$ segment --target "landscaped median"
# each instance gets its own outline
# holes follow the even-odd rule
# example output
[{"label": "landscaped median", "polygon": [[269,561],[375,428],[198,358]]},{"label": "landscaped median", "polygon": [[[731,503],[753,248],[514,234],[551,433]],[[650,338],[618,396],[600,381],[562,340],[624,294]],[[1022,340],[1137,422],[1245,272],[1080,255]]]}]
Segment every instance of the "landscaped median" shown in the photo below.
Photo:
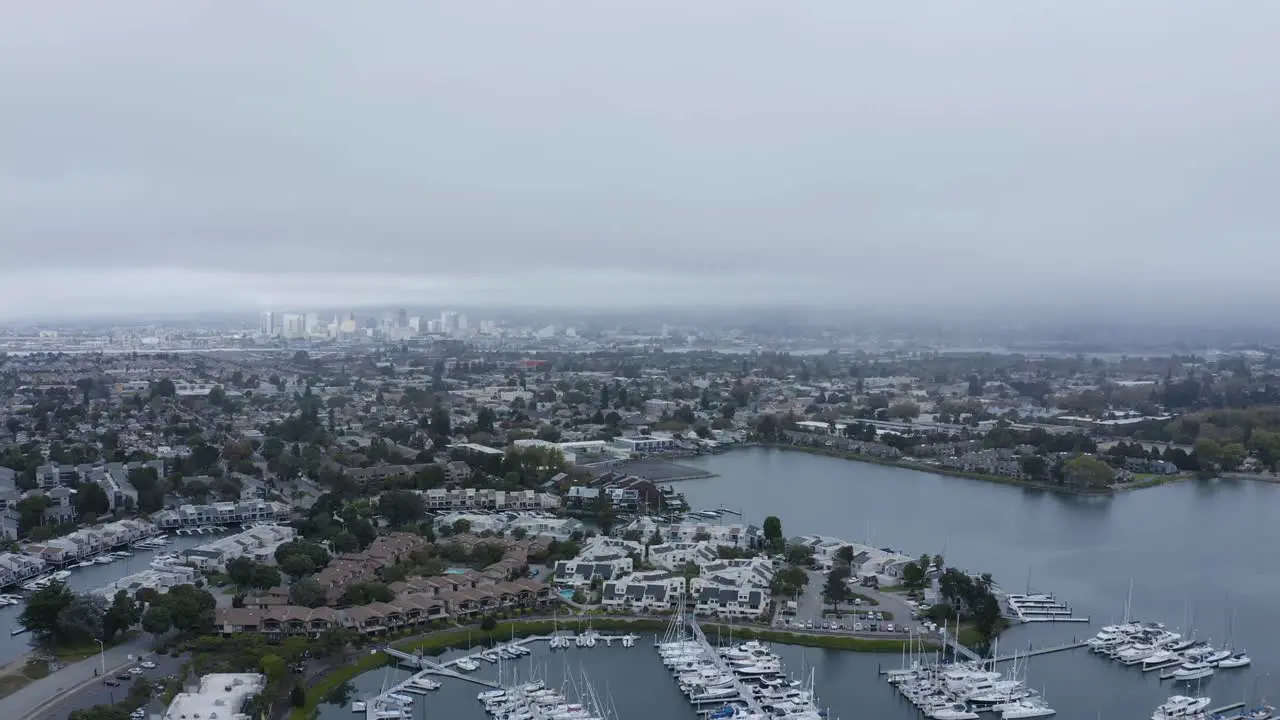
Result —
[{"label": "landscaped median", "polygon": [[[470,647],[487,647],[494,644],[535,635],[548,634],[557,629],[585,629],[586,623],[574,618],[563,620],[533,620],[500,622],[491,630],[483,630],[478,625],[436,631],[425,635],[392,642],[391,647],[410,653],[421,651],[425,655],[438,655],[449,649],[464,649]],[[307,690],[305,706],[292,710],[289,720],[306,720],[313,717],[318,707],[330,693],[343,684],[366,672],[385,665],[391,657],[381,652],[374,652],[328,673]],[[590,628],[600,631],[622,631],[639,632],[660,631],[669,624],[669,619],[661,618],[647,619],[643,618],[633,619],[591,617]]]}]

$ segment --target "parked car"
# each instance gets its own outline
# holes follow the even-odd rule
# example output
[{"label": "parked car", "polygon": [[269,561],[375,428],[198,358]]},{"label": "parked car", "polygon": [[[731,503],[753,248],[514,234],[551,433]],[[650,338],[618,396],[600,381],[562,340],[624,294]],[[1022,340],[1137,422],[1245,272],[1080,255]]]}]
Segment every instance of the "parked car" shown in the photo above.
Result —
[{"label": "parked car", "polygon": [[117,687],[121,685],[120,681],[112,678],[108,678],[104,680],[104,684],[110,687]]}]

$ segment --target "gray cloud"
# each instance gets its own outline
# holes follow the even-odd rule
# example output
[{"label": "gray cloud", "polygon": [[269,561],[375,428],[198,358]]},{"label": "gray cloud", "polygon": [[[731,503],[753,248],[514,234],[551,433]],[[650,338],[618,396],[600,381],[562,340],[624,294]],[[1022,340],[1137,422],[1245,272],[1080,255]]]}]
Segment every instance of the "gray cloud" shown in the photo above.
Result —
[{"label": "gray cloud", "polygon": [[[5,315],[29,307],[70,312],[146,308],[167,298],[192,309],[334,301],[600,303],[780,302],[974,304],[1001,302],[1160,305],[1173,290],[1186,302],[1272,300],[1280,185],[1280,48],[1273,40],[1280,9],[1260,1],[1219,5],[1130,2],[946,4],[927,8],[891,3],[648,2],[627,7],[597,3],[298,3],[254,8],[234,3],[137,0],[127,3],[9,3],[0,8],[0,287]],[[77,284],[126,278],[107,297],[87,295]]]}]

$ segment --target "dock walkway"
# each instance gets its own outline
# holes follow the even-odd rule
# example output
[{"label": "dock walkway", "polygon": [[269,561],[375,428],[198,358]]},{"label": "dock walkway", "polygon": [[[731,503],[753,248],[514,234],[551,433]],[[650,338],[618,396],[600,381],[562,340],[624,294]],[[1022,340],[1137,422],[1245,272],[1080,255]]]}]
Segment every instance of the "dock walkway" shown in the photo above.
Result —
[{"label": "dock walkway", "polygon": [[1084,647],[1088,644],[1083,641],[1074,641],[1063,644],[1039,648],[1029,648],[1024,651],[1020,651],[1007,654],[994,658],[988,661],[998,663],[1038,656],[1067,651]]},{"label": "dock walkway", "polygon": [[764,712],[758,700],[750,690],[742,681],[707,638],[695,618],[690,618],[689,625],[696,640],[713,660],[718,670],[734,678],[733,683],[734,688],[737,692],[737,697],[722,698],[716,699],[720,703],[737,700],[747,703],[749,714],[763,714]]}]

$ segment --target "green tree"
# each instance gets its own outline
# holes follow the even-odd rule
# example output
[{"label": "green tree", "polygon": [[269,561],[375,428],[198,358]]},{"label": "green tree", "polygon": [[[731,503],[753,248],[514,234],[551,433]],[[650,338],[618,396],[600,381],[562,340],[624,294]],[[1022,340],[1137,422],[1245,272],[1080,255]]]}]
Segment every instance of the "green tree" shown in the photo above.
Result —
[{"label": "green tree", "polygon": [[920,409],[919,405],[911,401],[903,401],[890,406],[886,411],[888,416],[893,419],[908,420],[917,418],[920,413]]},{"label": "green tree", "polygon": [[58,619],[63,610],[69,606],[74,598],[74,594],[62,582],[53,582],[46,587],[37,591],[30,596],[23,611],[19,617],[19,623],[42,641],[52,637],[58,632]]},{"label": "green tree", "polygon": [[144,630],[154,635],[162,635],[170,631],[173,626],[173,618],[170,610],[162,605],[157,605],[148,608],[141,618],[141,625]]},{"label": "green tree", "polygon": [[288,670],[285,660],[279,656],[274,654],[266,654],[261,657],[259,664],[259,668],[266,677],[269,688],[278,688],[287,676]]},{"label": "green tree", "polygon": [[382,493],[378,502],[378,512],[392,527],[397,527],[415,522],[421,519],[425,513],[425,506],[422,496],[418,493],[406,490],[393,490]]},{"label": "green tree", "polygon": [[322,586],[314,578],[306,577],[300,579],[292,584],[289,591],[289,599],[291,604],[300,606],[313,608],[322,606],[326,599],[326,593]]},{"label": "green tree", "polygon": [[104,637],[104,620],[108,607],[107,601],[99,595],[77,594],[59,614],[55,637],[59,642],[69,644],[85,644]]},{"label": "green tree", "polygon": [[1063,473],[1065,481],[1069,484],[1077,487],[1094,488],[1102,488],[1110,485],[1114,477],[1114,472],[1106,463],[1093,456],[1081,454],[1063,463]]},{"label": "green tree", "polygon": [[306,704],[306,692],[304,688],[301,684],[295,684],[292,689],[290,695],[290,701],[292,706],[296,708],[303,708]]},{"label": "green tree", "polygon": [[918,589],[924,586],[926,576],[925,571],[918,562],[912,561],[906,563],[902,569],[902,579],[903,585],[910,589]]},{"label": "green tree", "polygon": [[493,631],[496,627],[497,623],[495,618],[491,615],[485,615],[481,622],[481,629],[485,631]]},{"label": "green tree", "polygon": [[844,545],[839,548],[836,553],[836,560],[841,564],[847,567],[851,567],[855,556],[854,549],[852,545]]},{"label": "green tree", "polygon": [[839,604],[848,599],[849,589],[846,582],[850,575],[850,567],[841,565],[834,568],[829,572],[822,592],[824,599],[831,604],[833,610],[838,609]]},{"label": "green tree", "polygon": [[762,530],[764,538],[772,547],[775,552],[781,552],[781,546],[784,541],[782,531],[782,527],[780,519],[775,516],[769,516],[764,519]]},{"label": "green tree", "polygon": [[1030,480],[1044,480],[1048,468],[1047,462],[1043,456],[1037,455],[1025,455],[1019,458],[1019,463],[1022,473]]},{"label": "green tree", "polygon": [[117,633],[124,631],[138,623],[141,617],[141,611],[137,602],[125,590],[120,590],[115,594],[111,606],[103,617],[103,639],[110,642]]},{"label": "green tree", "polygon": [[22,499],[17,503],[19,530],[20,535],[28,535],[41,525],[44,517],[44,511],[51,505],[48,497],[41,495],[34,495]]},{"label": "green tree", "polygon": [[92,482],[86,482],[78,485],[76,489],[75,504],[77,512],[81,515],[88,515],[101,516],[110,513],[110,501],[102,487]]},{"label": "green tree", "polygon": [[455,535],[469,533],[471,529],[471,524],[469,520],[465,518],[462,518],[455,521],[452,525],[452,530]]},{"label": "green tree", "polygon": [[317,569],[315,563],[309,555],[301,553],[296,553],[285,556],[279,567],[290,576],[296,579],[314,573]]}]

